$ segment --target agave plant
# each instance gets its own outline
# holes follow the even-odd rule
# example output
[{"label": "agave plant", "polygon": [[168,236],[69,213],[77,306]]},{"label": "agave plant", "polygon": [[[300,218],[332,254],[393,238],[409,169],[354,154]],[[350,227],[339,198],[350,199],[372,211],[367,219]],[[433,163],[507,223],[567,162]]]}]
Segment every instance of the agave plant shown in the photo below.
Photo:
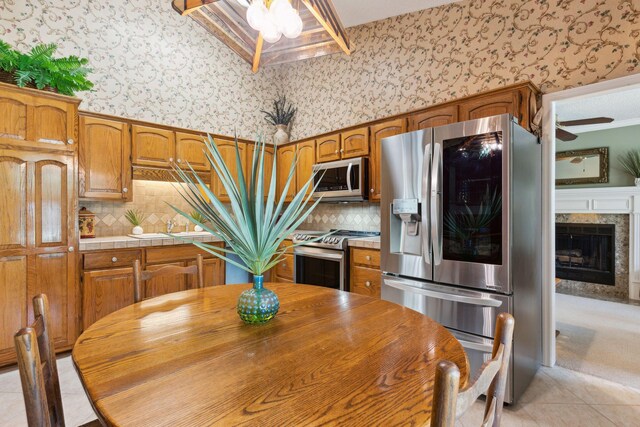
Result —
[{"label": "agave plant", "polygon": [[[190,207],[201,216],[189,214],[173,205],[172,208],[189,221],[223,240],[230,249],[222,248],[202,242],[192,242],[198,247],[232,264],[257,276],[261,276],[284,258],[285,249],[280,249],[281,243],[300,226],[321,200],[311,203],[311,191],[307,191],[314,185],[313,176],[302,186],[291,202],[285,205],[285,200],[295,174],[297,159],[293,162],[285,185],[281,194],[276,194],[276,168],[277,156],[273,156],[273,161],[270,184],[265,198],[265,170],[264,165],[265,143],[261,141],[257,142],[247,180],[244,172],[236,138],[236,166],[238,173],[237,182],[231,174],[213,138],[209,135],[205,142],[207,149],[205,153],[215,174],[225,188],[230,200],[230,209],[225,205],[190,166],[191,172],[175,166],[174,173],[176,180],[186,184],[176,187]],[[242,264],[227,255],[231,253],[235,254],[242,260]]]},{"label": "agave plant", "polygon": [[491,195],[488,186],[476,214],[466,203],[464,208],[465,212],[456,214],[449,212],[444,216],[444,223],[449,233],[457,238],[461,241],[465,241],[483,228],[487,227],[491,222],[500,212],[502,205],[502,198],[495,189]]},{"label": "agave plant", "polygon": [[13,49],[9,44],[0,40],[0,70],[13,74],[15,82],[18,86],[22,87],[32,84],[40,90],[48,86],[56,89],[59,93],[72,96],[77,91],[91,90],[93,83],[87,79],[87,74],[92,71],[87,67],[88,59],[74,56],[55,58],[54,55],[57,49],[56,44],[43,44],[35,46],[26,54]]},{"label": "agave plant", "polygon": [[629,151],[623,155],[619,156],[618,160],[623,169],[630,175],[637,179],[640,178],[640,150],[636,149]]},{"label": "agave plant", "polygon": [[286,96],[278,95],[278,97],[274,100],[273,104],[274,108],[271,112],[263,110],[262,111],[265,115],[265,120],[269,123],[273,125],[281,125],[288,126],[293,119],[297,111],[297,109],[293,107],[293,105],[287,103]]}]

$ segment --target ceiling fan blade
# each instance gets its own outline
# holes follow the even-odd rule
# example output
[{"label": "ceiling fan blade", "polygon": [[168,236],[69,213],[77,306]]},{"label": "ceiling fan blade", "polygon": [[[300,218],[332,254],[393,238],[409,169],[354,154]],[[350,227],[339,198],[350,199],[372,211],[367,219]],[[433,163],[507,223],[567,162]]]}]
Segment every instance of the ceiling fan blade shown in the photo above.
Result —
[{"label": "ceiling fan blade", "polygon": [[566,142],[575,140],[578,136],[565,130],[557,127],[556,132],[556,138],[561,140],[562,141]]},{"label": "ceiling fan blade", "polygon": [[582,157],[576,157],[571,160],[570,159],[570,163],[575,164],[579,164],[583,162],[584,158]]},{"label": "ceiling fan blade", "polygon": [[596,117],[592,118],[584,119],[565,121],[558,122],[558,125],[563,126],[575,126],[588,125],[597,124],[610,123],[614,121],[614,118],[602,117]]}]

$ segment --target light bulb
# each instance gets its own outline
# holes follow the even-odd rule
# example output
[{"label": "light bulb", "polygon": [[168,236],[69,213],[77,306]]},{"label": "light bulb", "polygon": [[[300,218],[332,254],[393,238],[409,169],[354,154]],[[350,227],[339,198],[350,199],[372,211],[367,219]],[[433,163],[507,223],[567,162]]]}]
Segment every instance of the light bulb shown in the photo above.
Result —
[{"label": "light bulb", "polygon": [[266,20],[269,12],[263,1],[264,0],[253,0],[253,1],[247,10],[247,21],[252,28],[260,32]]},{"label": "light bulb", "polygon": [[299,15],[296,11],[292,9],[291,13],[287,20],[282,32],[285,37],[292,39],[298,37],[301,33],[303,29],[303,24],[302,20]]},{"label": "light bulb", "polygon": [[282,33],[280,32],[273,16],[270,12],[264,21],[262,26],[261,33],[265,41],[269,43],[275,43],[281,39]]}]

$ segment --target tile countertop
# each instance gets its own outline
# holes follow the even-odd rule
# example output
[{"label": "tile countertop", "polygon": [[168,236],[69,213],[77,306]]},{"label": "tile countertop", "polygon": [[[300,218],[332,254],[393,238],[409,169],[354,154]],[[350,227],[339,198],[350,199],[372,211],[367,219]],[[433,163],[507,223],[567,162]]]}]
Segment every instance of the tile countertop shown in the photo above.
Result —
[{"label": "tile countertop", "polygon": [[[177,245],[191,243],[181,238],[173,238],[168,236],[164,237],[148,239],[142,239],[125,236],[113,236],[111,237],[103,237],[80,239],[80,251],[132,248],[144,247]],[[186,238],[191,241],[210,242],[218,242],[222,240],[212,235],[207,236],[193,236]]]},{"label": "tile countertop", "polygon": [[[173,238],[168,236],[149,239],[142,239],[125,236],[113,236],[109,237],[101,237],[80,239],[79,245],[81,251],[131,248],[146,247],[165,246],[185,244],[190,243],[182,238]],[[204,242],[220,242],[221,239],[212,235],[204,236],[200,235],[188,237],[189,240]],[[296,231],[288,237],[291,238],[300,231]]]},{"label": "tile countertop", "polygon": [[348,246],[353,247],[373,249],[380,249],[380,236],[374,237],[354,238],[348,239]]}]

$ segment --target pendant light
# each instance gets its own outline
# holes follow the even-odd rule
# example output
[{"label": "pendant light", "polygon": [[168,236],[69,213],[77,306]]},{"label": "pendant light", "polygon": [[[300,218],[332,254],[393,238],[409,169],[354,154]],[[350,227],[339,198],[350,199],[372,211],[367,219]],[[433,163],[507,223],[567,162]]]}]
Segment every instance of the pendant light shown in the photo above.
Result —
[{"label": "pendant light", "polygon": [[253,0],[247,10],[247,20],[250,26],[261,33],[265,41],[272,43],[279,41],[282,35],[291,39],[298,37],[301,33],[303,28],[303,23],[299,15],[298,11],[293,8],[289,0],[271,0],[268,7],[263,0]]}]

